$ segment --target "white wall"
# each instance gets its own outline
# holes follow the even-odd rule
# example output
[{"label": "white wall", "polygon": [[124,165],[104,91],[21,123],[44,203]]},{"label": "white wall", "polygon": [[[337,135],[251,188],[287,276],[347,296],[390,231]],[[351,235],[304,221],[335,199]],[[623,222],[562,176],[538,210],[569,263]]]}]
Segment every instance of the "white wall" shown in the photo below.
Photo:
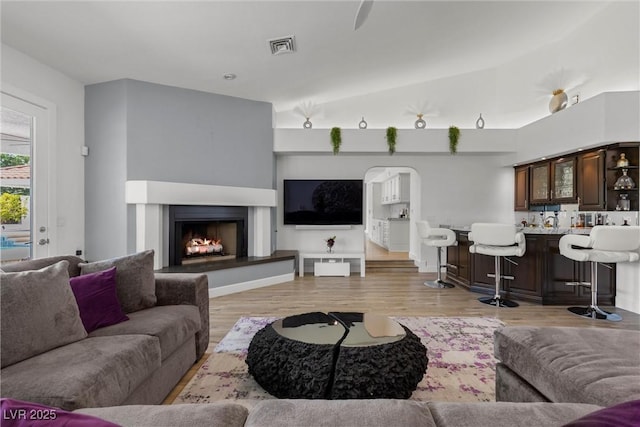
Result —
[{"label": "white wall", "polygon": [[74,254],[76,250],[84,250],[84,159],[81,155],[81,148],[84,143],[84,88],[82,84],[2,43],[2,66],[2,89],[12,87],[46,101],[56,106],[56,140],[57,200],[57,210],[51,213],[51,224],[57,226],[57,241],[51,241],[50,250],[52,254]]},{"label": "white wall", "polygon": [[[423,218],[439,224],[466,225],[479,221],[513,222],[513,167],[503,167],[503,156],[483,155],[446,154],[400,155],[396,154],[392,156],[368,155],[357,156],[347,155],[283,155],[278,157],[277,174],[278,204],[282,205],[282,183],[284,179],[340,178],[351,179],[364,179],[367,170],[373,167],[411,167],[420,178],[420,186],[412,185],[410,218],[412,223]],[[283,225],[282,211],[278,210],[277,248],[316,252],[325,250],[324,240],[331,235],[337,234],[336,251],[362,251],[364,247],[364,226],[356,226],[346,230],[340,229],[302,230]],[[435,262],[435,252],[425,248],[414,240],[409,252],[421,265],[426,261]],[[412,226],[411,232],[415,235],[418,231]]]},{"label": "white wall", "polygon": [[587,148],[600,146],[610,143],[640,140],[640,91],[631,91],[627,92],[613,92],[600,94],[586,101],[561,111],[553,115],[529,124],[516,131],[517,151],[513,159],[515,163],[524,163],[539,160],[542,156],[551,157]]}]

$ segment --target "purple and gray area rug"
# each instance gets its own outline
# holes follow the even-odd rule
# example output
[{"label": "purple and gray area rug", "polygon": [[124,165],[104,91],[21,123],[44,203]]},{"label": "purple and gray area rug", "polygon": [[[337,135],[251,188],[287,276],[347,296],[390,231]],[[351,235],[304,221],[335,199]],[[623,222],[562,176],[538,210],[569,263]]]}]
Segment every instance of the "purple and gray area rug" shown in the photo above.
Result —
[{"label": "purple and gray area rug", "polygon": [[[416,334],[426,347],[429,360],[427,372],[412,395],[410,400],[461,402],[489,402],[495,400],[495,369],[496,361],[493,355],[493,332],[505,324],[496,318],[452,317],[393,317]],[[215,348],[214,352],[200,368],[173,403],[204,403],[228,399],[269,399],[274,397],[265,392],[248,373],[245,358],[250,341],[256,332],[277,318],[271,317],[241,317],[229,332]]]}]

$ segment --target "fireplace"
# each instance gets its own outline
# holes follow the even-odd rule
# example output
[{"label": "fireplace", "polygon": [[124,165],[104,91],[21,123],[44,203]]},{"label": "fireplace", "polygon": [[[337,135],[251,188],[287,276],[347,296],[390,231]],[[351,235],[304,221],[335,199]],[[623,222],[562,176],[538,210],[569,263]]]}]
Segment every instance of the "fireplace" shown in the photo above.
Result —
[{"label": "fireplace", "polygon": [[232,206],[209,206],[173,205],[169,208],[169,266],[207,262],[213,262],[247,256],[248,236],[248,208]]},{"label": "fireplace", "polygon": [[[230,207],[242,209],[243,213],[231,214],[231,219],[238,218],[244,221],[242,241],[243,249],[239,252],[249,257],[263,257],[272,255],[271,239],[272,235],[272,209],[277,206],[277,191],[272,189],[223,186],[159,181],[133,180],[125,182],[125,203],[135,205],[136,225],[136,251],[154,250],[156,254],[154,258],[154,269],[160,269],[179,263],[175,259],[177,250],[175,240],[175,214],[169,226],[169,211],[171,207],[186,207],[188,211],[197,207]],[[200,213],[188,212],[184,215],[178,214],[178,221],[207,221],[211,219],[197,219]],[[169,252],[174,259],[170,260]],[[173,240],[169,241],[169,233]]]}]

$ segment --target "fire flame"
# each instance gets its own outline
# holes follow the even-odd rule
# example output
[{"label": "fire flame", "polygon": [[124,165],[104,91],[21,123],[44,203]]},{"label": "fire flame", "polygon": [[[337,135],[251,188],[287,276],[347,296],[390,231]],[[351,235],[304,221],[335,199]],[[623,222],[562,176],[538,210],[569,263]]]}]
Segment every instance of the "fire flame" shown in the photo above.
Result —
[{"label": "fire flame", "polygon": [[186,254],[189,255],[202,254],[219,253],[223,251],[223,247],[221,243],[221,239],[193,238],[187,242],[186,249]]}]

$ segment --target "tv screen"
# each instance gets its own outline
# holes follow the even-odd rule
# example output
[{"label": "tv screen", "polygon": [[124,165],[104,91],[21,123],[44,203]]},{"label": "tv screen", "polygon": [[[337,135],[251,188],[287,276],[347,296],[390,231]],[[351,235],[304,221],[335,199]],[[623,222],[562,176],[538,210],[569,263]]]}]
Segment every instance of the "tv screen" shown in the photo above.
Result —
[{"label": "tv screen", "polygon": [[363,223],[363,180],[341,180],[284,180],[284,224],[291,225],[358,225]]}]

